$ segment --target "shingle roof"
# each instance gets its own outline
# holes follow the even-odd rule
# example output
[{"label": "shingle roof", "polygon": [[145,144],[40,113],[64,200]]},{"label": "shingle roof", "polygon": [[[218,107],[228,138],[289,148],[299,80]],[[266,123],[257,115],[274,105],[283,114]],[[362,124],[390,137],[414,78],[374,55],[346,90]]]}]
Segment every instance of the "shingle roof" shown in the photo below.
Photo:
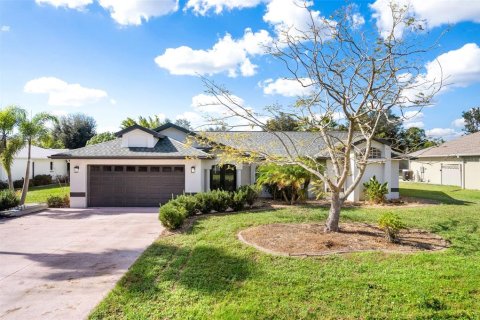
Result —
[{"label": "shingle roof", "polygon": [[[321,157],[328,157],[328,151],[325,143],[319,132],[278,132],[277,133],[256,131],[240,132],[229,131],[231,132],[203,132],[198,134],[212,141],[244,151],[261,153],[282,157],[289,156],[289,152],[292,157],[304,156]],[[330,131],[329,134],[332,138],[332,141],[337,143],[346,140],[347,136],[347,131]],[[359,142],[362,138],[358,135],[353,142]]]},{"label": "shingle roof", "polygon": [[122,139],[118,138],[114,140],[85,147],[58,154],[52,155],[52,158],[63,158],[67,159],[74,158],[149,158],[155,159],[162,158],[177,158],[194,157],[205,158],[210,156],[208,154],[200,150],[186,145],[174,139],[168,137],[160,138],[154,148],[134,147],[129,148],[121,146]]},{"label": "shingle roof", "polygon": [[433,157],[473,156],[480,156],[480,132],[476,132],[444,143],[436,147],[427,148],[410,154],[410,156],[418,158]]}]

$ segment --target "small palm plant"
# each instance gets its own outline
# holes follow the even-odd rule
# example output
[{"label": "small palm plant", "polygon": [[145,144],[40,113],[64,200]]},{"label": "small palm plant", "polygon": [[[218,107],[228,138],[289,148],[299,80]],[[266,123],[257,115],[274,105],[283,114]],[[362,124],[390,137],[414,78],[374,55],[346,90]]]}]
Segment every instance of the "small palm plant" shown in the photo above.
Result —
[{"label": "small palm plant", "polygon": [[301,167],[294,165],[285,165],[281,166],[276,164],[271,163],[260,166],[258,171],[259,175],[257,182],[258,185],[270,185],[279,192],[287,203],[292,204],[307,197],[308,187],[311,177],[310,173]]},{"label": "small palm plant", "polygon": [[369,181],[364,183],[363,185],[365,188],[364,190],[366,198],[372,203],[381,204],[379,203],[384,203],[386,198],[385,197],[388,193],[388,189],[387,182],[383,183],[383,184],[378,181],[376,177],[377,176],[373,176]]}]

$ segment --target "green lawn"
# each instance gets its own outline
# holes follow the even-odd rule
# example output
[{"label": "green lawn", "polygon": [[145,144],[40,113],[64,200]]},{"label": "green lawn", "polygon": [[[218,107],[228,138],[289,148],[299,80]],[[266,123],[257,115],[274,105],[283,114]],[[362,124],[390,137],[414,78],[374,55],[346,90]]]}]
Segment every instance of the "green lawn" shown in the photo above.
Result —
[{"label": "green lawn", "polygon": [[58,186],[60,185],[47,185],[49,186],[30,187],[27,194],[26,203],[45,203],[48,196],[53,195],[57,195],[61,196],[67,194],[71,191],[69,186],[63,187]]},{"label": "green lawn", "polygon": [[[101,304],[89,315],[93,319],[311,319],[317,318],[326,319],[443,319],[447,318],[480,319],[480,191],[462,191],[455,188],[403,183],[401,193],[409,196],[428,197],[445,202],[436,206],[395,209],[409,226],[422,228],[438,233],[451,241],[452,247],[442,252],[409,254],[359,253],[312,258],[293,258],[272,256],[258,251],[239,242],[236,237],[238,231],[251,226],[275,222],[323,222],[328,212],[324,208],[294,207],[282,210],[206,217],[198,221],[189,232],[160,239],[149,247]],[[366,209],[352,208],[342,212],[343,221],[349,220],[374,222],[385,209]]]}]

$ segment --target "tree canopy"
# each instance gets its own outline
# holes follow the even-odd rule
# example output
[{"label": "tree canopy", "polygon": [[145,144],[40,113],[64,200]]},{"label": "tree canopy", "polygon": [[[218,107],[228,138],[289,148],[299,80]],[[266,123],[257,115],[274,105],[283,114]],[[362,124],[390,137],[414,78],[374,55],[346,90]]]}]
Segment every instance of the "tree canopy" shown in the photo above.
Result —
[{"label": "tree canopy", "polygon": [[469,110],[462,113],[462,117],[463,117],[465,122],[465,126],[463,130],[467,133],[472,133],[479,132],[480,130],[480,107],[474,107]]},{"label": "tree canopy", "polygon": [[61,117],[57,123],[55,123],[52,133],[53,139],[61,142],[65,148],[72,149],[80,148],[85,146],[88,140],[90,140],[96,133],[96,122],[93,117],[81,113],[77,113]]}]

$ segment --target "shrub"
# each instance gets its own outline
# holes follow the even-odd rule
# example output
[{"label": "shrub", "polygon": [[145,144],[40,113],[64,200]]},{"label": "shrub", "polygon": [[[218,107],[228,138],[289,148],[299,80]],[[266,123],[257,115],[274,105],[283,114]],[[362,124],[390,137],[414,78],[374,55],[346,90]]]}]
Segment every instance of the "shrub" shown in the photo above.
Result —
[{"label": "shrub", "polygon": [[373,176],[369,181],[364,183],[363,185],[365,188],[364,190],[366,198],[371,202],[377,204],[385,202],[385,197],[388,192],[387,182],[383,183],[383,184],[379,182],[376,178],[376,176]]},{"label": "shrub", "polygon": [[163,225],[169,229],[176,229],[180,227],[183,223],[187,215],[187,211],[184,207],[180,205],[176,205],[170,202],[161,206],[159,212],[159,218]]},{"label": "shrub", "polygon": [[68,195],[61,196],[57,195],[51,195],[47,197],[47,203],[48,207],[53,208],[66,208],[70,206],[70,200]]},{"label": "shrub", "polygon": [[1,211],[13,208],[17,206],[18,206],[19,202],[20,202],[18,197],[16,193],[14,191],[8,190],[3,190],[1,191],[0,192],[0,209]]},{"label": "shrub", "polygon": [[239,190],[233,193],[232,192],[230,206],[232,210],[237,211],[243,210],[248,199],[248,194],[246,190],[239,189]]},{"label": "shrub", "polygon": [[213,210],[213,204],[211,192],[204,192],[202,193],[196,193],[195,197],[197,201],[198,209],[200,212],[204,214],[209,213]]},{"label": "shrub", "polygon": [[[13,181],[13,185],[15,189],[19,189],[23,188],[24,179],[22,178],[23,179],[15,180]],[[29,187],[32,187],[33,185],[31,178],[29,181]]]},{"label": "shrub", "polygon": [[173,200],[169,202],[171,203],[175,203],[176,205],[183,206],[187,212],[187,216],[192,216],[196,214],[198,210],[199,204],[198,206],[198,201],[196,197],[191,195],[181,195],[176,198]]},{"label": "shrub", "polygon": [[396,242],[398,238],[399,231],[405,228],[405,226],[398,215],[394,213],[390,212],[386,212],[379,218],[378,222],[379,228],[383,230],[389,242]]},{"label": "shrub", "polygon": [[8,189],[8,183],[4,181],[0,181],[0,190],[3,190]]},{"label": "shrub", "polygon": [[225,212],[229,207],[231,203],[231,198],[232,198],[231,194],[227,191],[221,190],[215,190],[210,192],[210,195],[212,203],[212,209],[218,212]]},{"label": "shrub", "polygon": [[47,174],[43,174],[41,175],[37,175],[33,177],[32,182],[33,186],[40,186],[52,184],[52,176]]},{"label": "shrub", "polygon": [[247,204],[251,207],[255,202],[258,198],[259,194],[261,190],[261,186],[253,185],[247,185],[245,186],[241,186],[238,190],[237,192],[241,192],[245,193],[245,200]]}]

